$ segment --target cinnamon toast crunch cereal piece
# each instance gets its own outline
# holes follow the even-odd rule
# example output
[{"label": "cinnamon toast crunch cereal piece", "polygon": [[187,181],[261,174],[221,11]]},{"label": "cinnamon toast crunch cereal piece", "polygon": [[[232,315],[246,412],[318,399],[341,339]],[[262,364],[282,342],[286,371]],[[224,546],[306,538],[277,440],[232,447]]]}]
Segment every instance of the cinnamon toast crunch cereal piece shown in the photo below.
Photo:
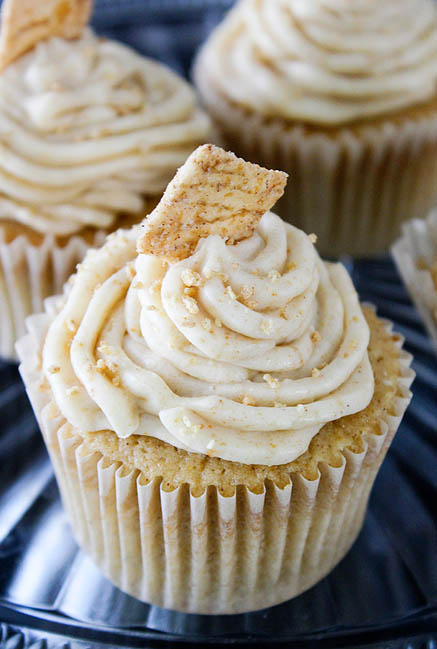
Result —
[{"label": "cinnamon toast crunch cereal piece", "polygon": [[136,244],[138,252],[154,254],[173,260],[179,260],[192,254],[199,239],[217,233],[230,245],[250,236],[263,214],[271,208],[283,194],[288,175],[280,171],[268,170],[239,158],[233,154],[208,143],[199,147],[192,153],[169,184],[159,204],[143,223],[145,231]]},{"label": "cinnamon toast crunch cereal piece", "polygon": [[92,6],[92,0],[4,0],[2,5],[1,16],[0,47],[0,71],[21,55],[33,47],[39,41],[54,36],[70,39],[80,36],[90,17]]}]

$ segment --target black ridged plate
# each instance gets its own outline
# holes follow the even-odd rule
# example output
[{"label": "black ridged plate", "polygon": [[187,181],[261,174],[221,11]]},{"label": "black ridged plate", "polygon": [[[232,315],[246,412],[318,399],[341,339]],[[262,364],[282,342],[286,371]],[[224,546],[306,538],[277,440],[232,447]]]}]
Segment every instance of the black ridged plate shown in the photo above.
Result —
[{"label": "black ridged plate", "polygon": [[[62,509],[47,454],[15,366],[0,363],[0,609],[0,647],[62,647],[69,641],[71,647],[103,647],[158,646],[179,644],[216,645],[238,644],[281,645],[303,648],[326,647],[391,646],[396,639],[416,638],[402,647],[436,649],[431,637],[437,630],[437,360],[427,336],[390,259],[384,259],[347,264],[362,299],[377,305],[379,315],[394,321],[396,330],[406,337],[405,348],[416,356],[413,366],[418,376],[413,385],[414,397],[376,481],[363,531],[349,554],[327,578],[296,599],[265,611],[244,615],[214,617],[179,614],[148,606],[122,593],[101,576],[88,558],[77,548]],[[186,75],[195,49],[231,2],[225,0],[106,0],[97,4],[94,21],[99,31],[131,43],[145,53],[165,61]]]}]

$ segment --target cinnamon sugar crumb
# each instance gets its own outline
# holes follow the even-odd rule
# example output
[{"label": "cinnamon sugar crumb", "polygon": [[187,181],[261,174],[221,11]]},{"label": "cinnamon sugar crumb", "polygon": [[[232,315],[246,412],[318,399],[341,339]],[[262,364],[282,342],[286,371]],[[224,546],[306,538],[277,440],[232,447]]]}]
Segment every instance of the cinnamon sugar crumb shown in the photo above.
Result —
[{"label": "cinnamon sugar crumb", "polygon": [[191,297],[185,296],[182,299],[183,304],[187,311],[193,315],[198,313],[199,312],[199,308],[197,303],[196,300]]},{"label": "cinnamon sugar crumb", "polygon": [[113,385],[117,387],[120,385],[120,379],[117,373],[117,365],[109,361],[103,359],[99,359],[96,364],[96,369],[99,373],[112,382]]},{"label": "cinnamon sugar crumb", "polygon": [[151,294],[160,292],[162,285],[162,281],[157,279],[158,280],[155,280],[150,284],[149,289],[148,289]]},{"label": "cinnamon sugar crumb", "polygon": [[270,272],[269,270],[268,277],[269,279],[274,282],[278,281],[281,277],[281,275],[278,270],[271,270]]},{"label": "cinnamon sugar crumb", "polygon": [[76,333],[77,329],[78,328],[76,323],[73,319],[69,318],[66,322],[66,326],[69,331],[73,333]]},{"label": "cinnamon sugar crumb", "polygon": [[241,294],[241,298],[245,299],[246,300],[250,298],[254,293],[254,288],[253,286],[245,285],[242,287]]},{"label": "cinnamon sugar crumb", "polygon": [[265,380],[272,389],[277,389],[279,386],[279,379],[273,377],[269,374],[267,373],[263,375],[264,382]]},{"label": "cinnamon sugar crumb", "polygon": [[272,320],[270,319],[266,319],[268,320],[262,320],[261,325],[260,323],[260,328],[263,333],[268,334],[272,333],[272,332],[274,328],[274,324]]},{"label": "cinnamon sugar crumb", "polygon": [[191,287],[200,286],[202,281],[200,274],[188,268],[183,270],[181,274],[181,278],[186,287]]},{"label": "cinnamon sugar crumb", "polygon": [[126,274],[129,279],[133,279],[135,277],[136,273],[136,271],[134,266],[132,263],[125,265],[125,270]]},{"label": "cinnamon sugar crumb", "polygon": [[228,295],[232,300],[236,300],[237,298],[237,297],[231,286],[227,286],[226,288],[226,292]]}]

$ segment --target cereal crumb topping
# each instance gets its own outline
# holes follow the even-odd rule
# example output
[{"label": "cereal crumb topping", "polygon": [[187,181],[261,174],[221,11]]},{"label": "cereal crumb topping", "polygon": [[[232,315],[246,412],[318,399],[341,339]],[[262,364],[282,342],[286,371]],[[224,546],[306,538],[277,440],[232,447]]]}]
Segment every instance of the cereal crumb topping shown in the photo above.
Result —
[{"label": "cereal crumb topping", "polygon": [[236,300],[237,298],[237,297],[231,286],[227,286],[226,288],[226,292],[228,295],[232,300]]},{"label": "cereal crumb topping", "polygon": [[181,278],[185,286],[189,287],[200,286],[201,284],[201,277],[199,273],[188,268],[183,270],[181,274]]},{"label": "cereal crumb topping", "polygon": [[279,379],[273,377],[271,376],[272,375],[267,373],[263,375],[264,382],[265,380],[272,389],[277,389],[279,386]]},{"label": "cereal crumb topping", "polygon": [[73,333],[76,333],[77,329],[77,325],[75,321],[73,319],[69,318],[66,322],[66,325],[68,330]]},{"label": "cereal crumb topping", "polygon": [[274,326],[273,320],[269,319],[265,320],[263,319],[260,325],[260,329],[266,334],[268,334],[272,333]]},{"label": "cereal crumb topping", "polygon": [[270,270],[268,274],[269,279],[274,282],[278,281],[280,279],[281,275],[278,270]]},{"label": "cereal crumb topping", "polygon": [[197,303],[195,299],[191,297],[185,296],[182,299],[184,306],[189,313],[193,314],[193,315],[198,313],[199,312],[199,308]]},{"label": "cereal crumb topping", "polygon": [[[152,282],[149,287],[149,292],[153,294],[153,293],[157,293],[160,292],[162,284],[162,281],[157,279]],[[135,288],[137,287],[136,285]]]},{"label": "cereal crumb topping", "polygon": [[117,373],[117,365],[113,362],[102,359],[98,359],[96,365],[96,369],[99,373],[112,382],[113,385],[117,387],[120,385],[120,379]]}]

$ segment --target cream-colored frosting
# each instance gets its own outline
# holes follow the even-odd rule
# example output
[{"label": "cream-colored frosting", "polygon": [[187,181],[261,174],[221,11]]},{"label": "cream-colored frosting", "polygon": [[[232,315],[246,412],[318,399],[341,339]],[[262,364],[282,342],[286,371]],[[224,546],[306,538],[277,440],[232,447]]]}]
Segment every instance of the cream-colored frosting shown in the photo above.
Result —
[{"label": "cream-colored frosting", "polygon": [[65,302],[48,332],[43,353],[43,368],[61,412],[70,423],[82,431],[113,430],[121,439],[135,434],[155,437],[185,450],[249,464],[275,465],[289,462],[301,455],[324,424],[365,408],[373,396],[374,380],[367,352],[370,332],[351,281],[343,265],[323,263],[308,236],[268,211],[251,238],[230,247],[217,234],[200,241],[193,256],[171,265],[156,256],[135,253],[138,228],[112,235],[102,250],[89,252],[65,298]]},{"label": "cream-colored frosting", "polygon": [[0,218],[21,223],[43,233],[69,234],[88,226],[110,228],[120,213],[135,214],[142,212],[145,195],[159,195],[190,152],[208,136],[208,120],[196,105],[194,92],[187,83],[161,64],[141,56],[120,43],[99,39],[88,27],[80,39],[66,40],[55,38],[40,42],[32,51],[7,67],[0,77]]},{"label": "cream-colored frosting", "polygon": [[377,116],[430,99],[436,91],[437,73],[437,4],[432,0],[300,0],[241,0],[204,46],[198,62],[198,79],[202,88],[202,77],[233,102],[268,116],[332,125]]}]

